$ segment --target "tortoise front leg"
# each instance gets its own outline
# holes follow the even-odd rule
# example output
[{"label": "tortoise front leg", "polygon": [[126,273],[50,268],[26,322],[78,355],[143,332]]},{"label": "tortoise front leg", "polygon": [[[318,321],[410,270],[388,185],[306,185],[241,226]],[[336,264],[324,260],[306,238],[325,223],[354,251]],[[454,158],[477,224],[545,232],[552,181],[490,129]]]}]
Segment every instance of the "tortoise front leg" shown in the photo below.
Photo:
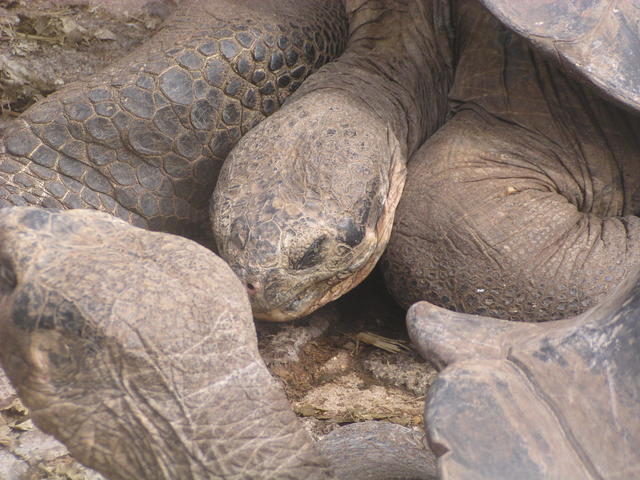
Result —
[{"label": "tortoise front leg", "polygon": [[636,216],[640,187],[638,164],[640,123],[637,118],[610,104],[541,57],[524,40],[510,33],[475,2],[459,1],[454,12],[459,56],[450,96],[453,118],[427,142],[409,162],[406,182],[386,256],[388,286],[403,306],[424,299],[455,310],[507,318],[546,320],[577,314],[599,300],[621,280],[627,270],[640,262],[640,219]]},{"label": "tortoise front leg", "polygon": [[[628,270],[640,261],[640,218],[615,212],[597,214],[580,210],[586,192],[579,180],[569,174],[558,151],[529,131],[470,111],[460,113],[424,145],[410,165],[407,182],[385,259],[387,284],[397,300],[405,306],[422,299],[459,311],[535,321],[562,318],[579,313],[599,300],[617,284]],[[616,204],[615,189],[608,198],[600,198],[601,203]]]},{"label": "tortoise front leg", "polygon": [[640,456],[637,446],[640,441],[639,401],[640,397],[640,363],[638,310],[640,306],[640,275],[636,271],[598,306],[575,318],[539,324],[519,323],[453,312],[422,302],[413,305],[406,316],[410,335],[423,357],[447,366],[432,385],[425,410],[425,419],[430,443],[439,458],[439,470],[443,479],[619,479],[636,478],[640,469]]}]

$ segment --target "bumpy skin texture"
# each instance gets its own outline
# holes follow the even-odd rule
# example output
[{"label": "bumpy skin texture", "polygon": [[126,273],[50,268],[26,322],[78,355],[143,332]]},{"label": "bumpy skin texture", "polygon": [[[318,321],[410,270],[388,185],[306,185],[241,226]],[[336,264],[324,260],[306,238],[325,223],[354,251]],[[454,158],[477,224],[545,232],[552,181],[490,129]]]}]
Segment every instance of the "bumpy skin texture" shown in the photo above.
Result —
[{"label": "bumpy skin texture", "polygon": [[343,479],[435,478],[435,461],[420,435],[408,428],[372,421],[336,431],[314,446],[294,415],[279,385],[271,377],[260,357],[248,299],[240,281],[220,258],[196,243],[175,236],[141,230],[103,213],[79,210],[64,212],[14,206],[0,211],[0,361],[39,427],[62,441],[76,458],[112,479],[333,479],[322,452]]},{"label": "bumpy skin texture", "polygon": [[342,479],[427,480],[437,480],[436,457],[426,446],[425,434],[396,424],[376,421],[367,421],[348,425],[334,430],[318,442],[319,449],[330,461],[338,478]]},{"label": "bumpy skin texture", "polygon": [[0,210],[0,348],[2,364],[38,426],[63,441],[76,458],[112,479],[185,479],[330,478],[328,467],[296,419],[281,389],[271,377],[259,355],[249,302],[241,284],[226,264],[207,249],[180,237],[141,230],[103,213],[77,210],[63,213],[33,208],[12,208]]},{"label": "bumpy skin texture", "polygon": [[214,195],[211,214],[214,234],[219,252],[246,284],[251,297],[254,314],[261,319],[281,321],[303,316],[354,287],[371,271],[385,247],[404,180],[406,160],[443,121],[446,110],[446,95],[451,79],[445,9],[441,3],[395,0],[368,0],[351,3],[350,38],[345,54],[310,77],[280,111],[246,135],[229,156],[223,168]]},{"label": "bumpy skin texture", "polygon": [[341,1],[211,0],[194,0],[184,3],[150,42],[94,77],[71,84],[32,107],[5,133],[4,152],[0,158],[0,206],[19,205],[72,208],[93,208],[111,213],[135,225],[156,230],[189,234],[201,233],[207,224],[207,206],[223,160],[240,137],[265,117],[277,110],[286,97],[296,89],[307,75],[341,52],[346,38],[346,15]]},{"label": "bumpy skin texture", "polygon": [[425,420],[431,445],[439,458],[439,470],[443,480],[572,479],[634,479],[640,470],[640,415],[640,348],[640,273],[636,273],[618,286],[614,294],[594,308],[575,318],[541,324],[508,322],[496,319],[452,312],[424,302],[412,306],[407,315],[410,336],[424,357],[446,368],[432,385],[425,409]]},{"label": "bumpy skin texture", "polygon": [[419,150],[408,166],[408,178],[385,259],[387,284],[395,297],[404,307],[422,299],[459,311],[533,321],[564,318],[576,314],[603,298],[640,260],[640,222],[638,218],[640,193],[639,159],[640,145],[640,123],[637,117],[611,105],[590,89],[567,77],[557,64],[550,64],[519,37],[506,29],[476,2],[462,1],[455,3],[456,49],[458,60],[451,96],[453,118]]}]

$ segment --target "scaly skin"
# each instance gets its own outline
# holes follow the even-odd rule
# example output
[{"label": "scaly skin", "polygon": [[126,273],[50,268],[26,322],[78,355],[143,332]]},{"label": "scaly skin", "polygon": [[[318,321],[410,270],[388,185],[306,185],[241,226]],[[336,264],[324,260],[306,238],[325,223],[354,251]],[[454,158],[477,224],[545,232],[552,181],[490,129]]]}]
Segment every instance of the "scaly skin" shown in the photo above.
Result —
[{"label": "scaly skin", "polygon": [[90,211],[53,212],[36,208],[9,208],[0,210],[0,357],[4,368],[38,426],[65,443],[74,457],[113,480],[238,479],[330,479],[328,464],[323,460],[295,417],[280,386],[274,381],[260,357],[249,303],[243,287],[227,265],[213,253],[191,241],[176,236],[139,229],[109,215]]},{"label": "scaly skin", "polygon": [[153,39],[125,58],[93,77],[73,83],[30,108],[4,135],[4,153],[0,158],[0,206],[21,205],[67,208],[93,208],[111,213],[135,225],[151,229],[188,234],[201,233],[207,224],[207,206],[221,165],[230,149],[244,133],[276,110],[309,74],[340,53],[346,38],[346,19],[342,1],[195,0],[182,5]]},{"label": "scaly skin", "polygon": [[451,94],[452,118],[419,150],[408,167],[408,177],[384,263],[387,285],[399,303],[406,307],[422,299],[453,310],[505,318],[541,321],[576,315],[605,297],[628,272],[640,265],[640,119],[605,100],[596,91],[575,81],[561,67],[536,53],[526,41],[502,27],[496,19],[476,2],[458,1],[453,18],[457,26],[456,50],[459,58]]},{"label": "scaly skin", "polygon": [[333,479],[323,452],[341,478],[352,480],[408,478],[434,480],[434,456],[424,447],[423,436],[403,426],[371,421],[335,431],[315,447],[295,416],[279,384],[270,375],[260,357],[249,302],[242,284],[222,260],[194,242],[172,235],[142,230],[101,212],[76,210],[62,213],[22,206],[0,210],[0,361],[36,424],[65,443],[75,458],[113,480],[238,479]]},{"label": "scaly skin", "polygon": [[281,110],[247,135],[231,153],[221,172],[212,203],[211,215],[214,234],[220,254],[247,285],[255,317],[267,320],[282,321],[306,315],[357,285],[370,272],[385,248],[395,210],[404,182],[406,160],[444,120],[451,67],[442,6],[438,2],[372,1],[353,1],[350,22],[351,34],[346,53],[310,77]]}]

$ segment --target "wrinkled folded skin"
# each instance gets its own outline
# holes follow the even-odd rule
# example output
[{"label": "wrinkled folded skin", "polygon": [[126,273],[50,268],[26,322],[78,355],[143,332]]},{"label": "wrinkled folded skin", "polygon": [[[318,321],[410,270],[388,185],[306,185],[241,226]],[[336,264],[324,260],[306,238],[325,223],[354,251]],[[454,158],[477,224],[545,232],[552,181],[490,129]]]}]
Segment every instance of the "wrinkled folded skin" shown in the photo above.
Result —
[{"label": "wrinkled folded skin", "polygon": [[[640,122],[638,116],[615,106],[598,91],[575,78],[556,59],[545,56],[523,38],[510,31],[477,2],[466,0],[454,2],[452,20],[456,26],[455,50],[458,54],[453,86],[449,94],[453,117],[419,149],[409,163],[405,189],[399,205],[384,264],[388,288],[405,308],[421,299],[458,311],[532,321],[559,319],[578,314],[604,298],[632,268],[640,264]],[[592,17],[575,11],[573,22],[588,25]],[[626,42],[639,39],[636,30],[627,30]],[[603,42],[610,31],[599,29]],[[533,8],[538,2],[530,2],[521,8]],[[612,53],[611,61],[626,61]]]},{"label": "wrinkled folded skin", "polygon": [[493,479],[625,479],[637,477],[640,471],[640,351],[640,272],[635,272],[616,289],[604,302],[575,318],[536,324],[517,323],[449,311],[425,302],[416,303],[408,312],[407,319],[410,336],[424,357],[445,368],[431,388],[425,409],[425,418],[430,444],[439,459],[439,468],[443,479],[469,480]]},{"label": "wrinkled folded skin", "polygon": [[0,349],[3,368],[31,413],[35,424],[65,443],[74,457],[112,479],[307,478],[330,478],[328,466],[298,423],[282,391],[270,375],[259,355],[249,303],[243,288],[228,266],[211,252],[193,242],[174,236],[141,230],[103,213],[78,210],[64,213],[32,208],[11,208],[0,211]]}]

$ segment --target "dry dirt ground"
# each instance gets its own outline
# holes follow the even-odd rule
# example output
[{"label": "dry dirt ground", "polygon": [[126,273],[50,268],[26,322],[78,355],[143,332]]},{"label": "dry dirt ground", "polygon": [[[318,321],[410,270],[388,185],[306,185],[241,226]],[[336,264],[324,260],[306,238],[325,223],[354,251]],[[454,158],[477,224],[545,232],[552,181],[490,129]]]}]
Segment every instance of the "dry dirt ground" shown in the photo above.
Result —
[{"label": "dry dirt ground", "polygon": [[[397,307],[386,293],[379,275],[375,272],[365,283],[347,296],[306,319],[287,325],[257,323],[261,353],[274,376],[280,379],[295,411],[312,434],[317,437],[344,423],[376,419],[421,428],[425,391],[435,376],[435,370],[423,361],[410,349],[404,328],[404,312]],[[69,82],[99,70],[111,60],[127,53],[151,35],[180,0],[0,0],[0,129],[36,101]],[[34,427],[25,409],[0,371],[0,480],[87,480],[101,479],[100,475],[81,466],[70,457],[63,446]],[[376,334],[395,341],[381,342]]]}]

